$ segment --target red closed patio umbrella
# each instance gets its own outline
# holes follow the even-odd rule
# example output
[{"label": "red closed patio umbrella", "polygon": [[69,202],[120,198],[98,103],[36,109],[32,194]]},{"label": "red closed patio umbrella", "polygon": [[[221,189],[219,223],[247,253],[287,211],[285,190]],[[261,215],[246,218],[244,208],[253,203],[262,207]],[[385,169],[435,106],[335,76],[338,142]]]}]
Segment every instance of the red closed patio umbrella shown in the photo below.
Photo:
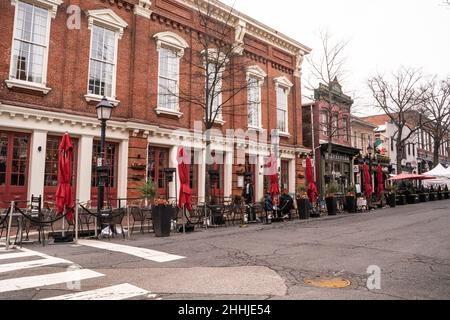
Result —
[{"label": "red closed patio umbrella", "polygon": [[371,179],[368,166],[365,162],[363,166],[364,184],[364,193],[366,197],[370,199],[373,193],[373,189],[371,183]]},{"label": "red closed patio umbrella", "polygon": [[73,221],[73,203],[71,185],[72,169],[73,147],[70,137],[67,132],[62,138],[59,148],[58,173],[58,184],[56,193],[57,213],[58,215],[62,215],[65,209],[67,213],[67,218],[71,221]]},{"label": "red closed patio umbrella", "polygon": [[383,182],[384,184],[383,178],[383,174],[381,164],[378,164],[378,187],[377,194],[380,195],[384,192],[384,187]]},{"label": "red closed patio umbrella", "polygon": [[270,177],[269,176],[270,183],[269,192],[272,198],[273,204],[276,205],[279,203],[276,200],[276,198],[279,194],[280,196],[279,180],[277,166],[277,161],[274,155],[269,156],[269,163],[268,161],[267,168],[269,169]]},{"label": "red closed patio umbrella", "polygon": [[190,159],[184,148],[181,145],[178,149],[178,171],[180,183],[179,207],[183,209],[185,208],[192,212],[192,194],[190,186],[190,175],[189,165]]},{"label": "red closed patio umbrella", "polygon": [[308,184],[308,189],[307,191],[308,197],[311,203],[315,203],[317,200],[318,194],[316,186],[314,179],[314,175],[312,165],[311,159],[307,156],[306,163],[306,176]]}]

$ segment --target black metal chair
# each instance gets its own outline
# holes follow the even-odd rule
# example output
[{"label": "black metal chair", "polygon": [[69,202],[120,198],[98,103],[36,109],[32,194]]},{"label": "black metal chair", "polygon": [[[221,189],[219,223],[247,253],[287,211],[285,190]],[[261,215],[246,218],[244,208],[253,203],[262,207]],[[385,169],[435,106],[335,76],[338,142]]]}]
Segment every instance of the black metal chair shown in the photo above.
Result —
[{"label": "black metal chair", "polygon": [[144,226],[145,222],[148,218],[147,219],[146,215],[142,209],[138,207],[131,207],[131,215],[133,219],[133,224],[131,228],[130,233],[131,234],[133,233],[136,221],[140,223],[140,230],[141,234],[144,234]]}]

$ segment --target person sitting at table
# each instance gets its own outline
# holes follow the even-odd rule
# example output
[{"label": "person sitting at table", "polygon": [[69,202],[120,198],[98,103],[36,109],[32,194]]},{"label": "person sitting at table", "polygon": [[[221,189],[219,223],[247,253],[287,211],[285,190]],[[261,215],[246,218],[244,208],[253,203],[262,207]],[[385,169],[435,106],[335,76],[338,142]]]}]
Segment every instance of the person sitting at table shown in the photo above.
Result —
[{"label": "person sitting at table", "polygon": [[294,203],[293,199],[289,194],[287,190],[285,189],[282,194],[280,198],[280,207],[281,209],[279,213],[280,217],[284,218],[285,219],[291,219],[291,211],[294,207]]}]

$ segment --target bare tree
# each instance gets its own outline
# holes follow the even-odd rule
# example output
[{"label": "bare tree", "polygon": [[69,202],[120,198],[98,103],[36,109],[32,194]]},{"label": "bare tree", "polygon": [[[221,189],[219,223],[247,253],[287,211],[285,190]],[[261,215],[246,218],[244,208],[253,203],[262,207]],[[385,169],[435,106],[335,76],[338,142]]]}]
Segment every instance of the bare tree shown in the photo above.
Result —
[{"label": "bare tree", "polygon": [[374,97],[377,107],[381,109],[395,126],[396,130],[391,138],[396,142],[396,149],[397,153],[396,158],[397,170],[398,174],[402,172],[402,161],[404,152],[408,142],[415,134],[417,130],[429,123],[429,119],[427,119],[418,111],[424,103],[428,89],[420,84],[423,78],[420,70],[409,68],[400,68],[397,72],[392,74],[390,79],[380,75],[374,77],[368,80],[368,85]]},{"label": "bare tree", "polygon": [[437,81],[434,79],[428,83],[424,101],[419,112],[429,119],[430,122],[422,128],[425,132],[428,132],[433,139],[433,160],[435,167],[440,163],[439,158],[439,153],[442,146],[449,142],[450,120],[450,78],[442,81]]},{"label": "bare tree", "polygon": [[[320,34],[321,46],[317,55],[309,56],[307,60],[311,70],[311,76],[308,81],[307,90],[314,90],[315,94],[314,100],[325,99],[327,103],[321,108],[323,116],[320,117],[320,121],[316,124],[319,130],[323,130],[328,137],[327,159],[331,156],[333,148],[333,140],[339,137],[343,134],[347,134],[339,125],[339,120],[335,117],[341,113],[346,113],[350,114],[350,109],[353,102],[351,98],[347,97],[346,101],[339,101],[338,97],[343,95],[338,79],[342,80],[346,77],[346,72],[344,68],[346,60],[345,51],[348,43],[344,41],[337,41],[332,38],[329,32],[323,31]],[[317,90],[317,83],[319,83],[319,87]]]},{"label": "bare tree", "polygon": [[[211,130],[223,121],[225,115],[239,115],[247,117],[247,99],[238,96],[245,93],[248,87],[258,84],[258,79],[246,79],[246,74],[249,61],[243,54],[244,48],[243,36],[245,32],[245,25],[241,24],[237,14],[231,6],[227,11],[224,6],[215,0],[209,1],[198,1],[194,18],[200,27],[194,34],[194,40],[192,45],[183,56],[184,71],[180,71],[178,76],[188,79],[188,85],[170,88],[170,86],[162,87],[163,94],[169,99],[174,99],[180,103],[191,105],[193,109],[202,110],[205,134],[207,163],[211,165],[215,160],[215,151],[211,149]],[[208,196],[208,186],[204,193]]]}]

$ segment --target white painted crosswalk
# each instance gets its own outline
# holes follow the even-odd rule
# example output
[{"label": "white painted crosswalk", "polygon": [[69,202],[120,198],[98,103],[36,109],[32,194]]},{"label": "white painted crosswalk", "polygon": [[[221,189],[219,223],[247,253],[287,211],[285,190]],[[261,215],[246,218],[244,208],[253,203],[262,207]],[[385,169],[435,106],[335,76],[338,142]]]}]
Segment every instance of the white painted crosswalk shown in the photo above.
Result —
[{"label": "white painted crosswalk", "polygon": [[[47,298],[43,300],[119,300],[144,297],[147,298],[156,298],[156,296],[145,290],[127,283],[102,288],[102,287],[92,290],[92,282],[88,285],[91,290],[81,291],[83,281],[106,278],[104,274],[92,270],[73,268],[74,263],[68,260],[50,256],[34,251],[23,248],[0,253],[0,276],[2,276],[2,280],[0,280],[0,300],[6,294],[23,290],[32,289],[48,288],[55,285],[62,285],[66,284],[65,290],[69,292],[68,294]],[[51,266],[66,268],[65,272],[46,273],[37,275],[41,268]],[[15,277],[20,271],[20,277],[14,278],[6,278],[13,272]],[[33,271],[32,275],[26,276],[29,269]],[[73,284],[80,284],[75,291]]]},{"label": "white painted crosswalk", "polygon": [[162,252],[144,248],[122,245],[108,242],[104,242],[87,240],[79,240],[78,244],[85,246],[126,254],[138,257],[144,259],[152,261],[161,263],[165,262],[169,262],[182,259],[185,259],[185,257]]}]

